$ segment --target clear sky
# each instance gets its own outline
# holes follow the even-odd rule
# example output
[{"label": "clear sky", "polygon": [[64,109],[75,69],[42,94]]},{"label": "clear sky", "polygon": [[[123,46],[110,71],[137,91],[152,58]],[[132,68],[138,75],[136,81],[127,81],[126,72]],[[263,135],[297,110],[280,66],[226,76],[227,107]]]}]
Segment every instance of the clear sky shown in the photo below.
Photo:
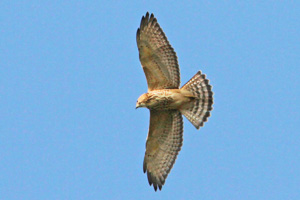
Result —
[{"label": "clear sky", "polygon": [[[0,1],[0,199],[39,199],[201,199],[206,200],[243,199],[300,199],[300,52],[300,3],[296,1],[226,1],[38,1],[4,1]],[[183,147],[162,191],[155,193],[142,169],[146,138],[149,124],[149,111],[145,109],[135,110],[135,104],[138,97],[147,90],[146,80],[138,59],[135,35],[141,18],[147,11],[154,13],[178,56],[181,69],[181,83],[185,83],[199,70],[206,74],[213,86],[214,96],[214,109],[209,120],[202,129],[197,130],[185,119]]]}]

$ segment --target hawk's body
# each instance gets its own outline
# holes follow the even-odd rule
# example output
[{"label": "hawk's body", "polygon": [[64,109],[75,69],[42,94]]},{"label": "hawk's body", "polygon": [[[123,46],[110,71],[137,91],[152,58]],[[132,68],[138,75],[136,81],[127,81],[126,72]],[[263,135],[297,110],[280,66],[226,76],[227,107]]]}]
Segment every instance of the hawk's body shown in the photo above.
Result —
[{"label": "hawk's body", "polygon": [[147,107],[150,111],[150,122],[149,131],[146,144],[146,149],[143,167],[144,172],[147,172],[149,184],[154,186],[154,190],[161,189],[172,167],[181,148],[183,139],[183,124],[182,113],[198,130],[210,115],[210,111],[212,110],[213,96],[209,82],[204,75],[200,71],[180,89],[180,76],[179,67],[176,54],[171,46],[153,14],[150,17],[148,12],[145,17],[142,17],[140,28],[137,31],[137,43],[139,51],[139,56],[143,69],[145,73],[148,85],[148,92],[139,97],[136,107]]},{"label": "hawk's body", "polygon": [[138,101],[142,102],[142,100],[146,99],[147,105],[146,107],[152,110],[168,110],[179,109],[188,103],[195,99],[194,95],[190,92],[186,90],[174,89],[165,89],[163,90],[154,90],[144,94],[140,97]]}]

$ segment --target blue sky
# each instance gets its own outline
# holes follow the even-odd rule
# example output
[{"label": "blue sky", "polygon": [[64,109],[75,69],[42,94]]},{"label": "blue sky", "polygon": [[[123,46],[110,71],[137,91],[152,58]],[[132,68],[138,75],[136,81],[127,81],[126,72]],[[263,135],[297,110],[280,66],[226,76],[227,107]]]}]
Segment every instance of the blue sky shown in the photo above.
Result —
[{"label": "blue sky", "polygon": [[[0,199],[177,199],[300,199],[300,134],[300,80],[300,4],[295,1],[187,1],[42,1],[0,1],[0,191]],[[181,83],[185,83],[199,70],[206,74],[213,86],[214,96],[214,109],[208,122],[198,131],[185,119],[183,147],[162,191],[156,193],[148,184],[147,177],[141,172],[150,113],[145,109],[134,110],[138,96],[147,91],[146,80],[139,62],[135,36],[141,17],[148,11],[154,13],[178,56],[181,69]]]}]

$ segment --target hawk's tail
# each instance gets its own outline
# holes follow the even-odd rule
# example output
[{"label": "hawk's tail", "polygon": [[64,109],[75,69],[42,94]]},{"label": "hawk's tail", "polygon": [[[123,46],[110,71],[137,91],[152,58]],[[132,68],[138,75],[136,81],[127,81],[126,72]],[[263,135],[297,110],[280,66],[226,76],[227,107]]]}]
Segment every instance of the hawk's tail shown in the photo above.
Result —
[{"label": "hawk's tail", "polygon": [[192,93],[194,97],[192,101],[186,106],[180,110],[183,115],[198,129],[207,121],[207,119],[210,115],[210,111],[212,110],[213,98],[212,86],[208,84],[210,83],[209,82],[208,78],[207,80],[205,74],[201,74],[201,71],[198,71],[181,89],[187,90],[191,92],[193,92]]}]

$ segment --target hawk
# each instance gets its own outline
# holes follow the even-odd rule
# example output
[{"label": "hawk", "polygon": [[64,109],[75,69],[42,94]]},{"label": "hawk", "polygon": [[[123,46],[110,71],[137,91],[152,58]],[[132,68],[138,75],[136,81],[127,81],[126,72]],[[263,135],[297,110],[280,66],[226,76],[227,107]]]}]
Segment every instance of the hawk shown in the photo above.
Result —
[{"label": "hawk", "polygon": [[136,39],[139,52],[139,58],[147,80],[148,88],[148,92],[139,97],[136,104],[136,108],[145,107],[150,110],[150,124],[146,144],[146,148],[143,166],[143,170],[147,175],[150,187],[153,183],[154,191],[161,190],[169,173],[174,164],[178,154],[181,149],[183,140],[183,115],[198,129],[206,122],[212,109],[213,99],[212,87],[205,75],[198,71],[183,87],[179,88],[180,84],[180,72],[176,54],[153,14],[149,15],[148,11],[145,16],[142,17],[140,26],[137,30]]}]

